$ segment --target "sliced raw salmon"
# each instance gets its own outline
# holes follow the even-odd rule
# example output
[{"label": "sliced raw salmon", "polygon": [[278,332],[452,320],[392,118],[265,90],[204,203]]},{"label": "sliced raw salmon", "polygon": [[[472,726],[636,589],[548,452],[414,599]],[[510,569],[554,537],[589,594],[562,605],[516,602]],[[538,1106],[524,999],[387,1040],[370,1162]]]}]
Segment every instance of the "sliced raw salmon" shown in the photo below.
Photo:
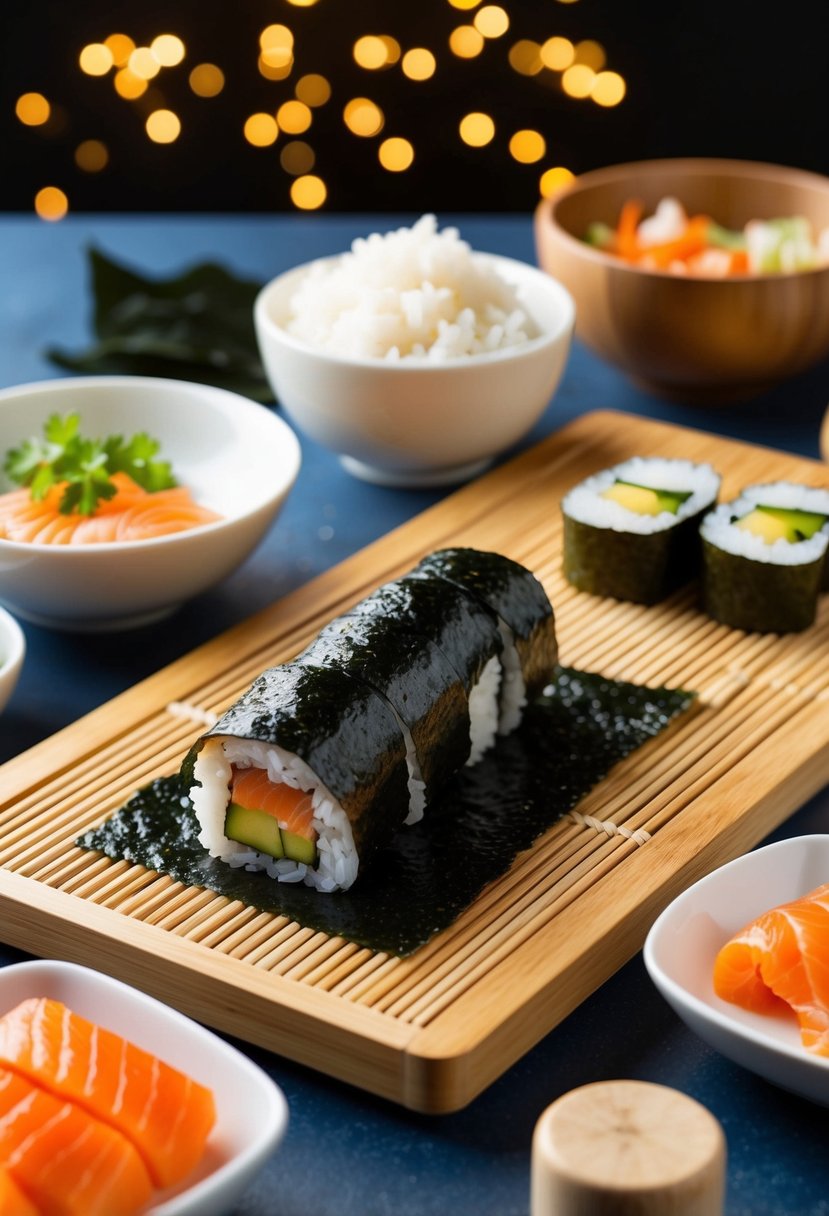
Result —
[{"label": "sliced raw salmon", "polygon": [[231,787],[231,800],[250,810],[259,810],[277,819],[280,828],[309,840],[317,835],[312,827],[313,809],[311,794],[283,783],[271,783],[264,770],[256,768],[238,768],[234,766],[232,770]]},{"label": "sliced raw salmon", "polygon": [[6,1169],[0,1166],[0,1216],[39,1216],[38,1209],[20,1188]]},{"label": "sliced raw salmon", "polygon": [[145,490],[126,474],[119,472],[110,477],[118,489],[114,497],[98,502],[93,516],[60,513],[59,504],[64,488],[63,484],[52,486],[42,500],[33,500],[28,489],[16,490],[0,496],[0,538],[22,543],[47,544],[93,544],[140,540],[176,533],[219,520],[221,515],[195,502],[188,488],[180,486],[151,493]]},{"label": "sliced raw salmon", "polygon": [[41,1216],[133,1216],[145,1207],[152,1194],[151,1180],[138,1152],[125,1136],[72,1102],[56,1097],[19,1074],[0,1068],[0,1160],[19,1188],[32,1200]]},{"label": "sliced raw salmon", "polygon": [[212,1092],[161,1060],[114,1033],[81,1017],[56,1000],[31,997],[0,1018],[0,1066],[11,1069],[60,1097],[75,1102],[125,1135],[140,1153],[155,1184],[165,1187],[186,1177],[201,1158],[216,1115]]},{"label": "sliced raw salmon", "polygon": [[788,1006],[797,1016],[804,1047],[817,1054],[829,1056],[829,884],[824,884],[803,897],[765,912],[747,925],[719,950],[714,967],[714,990],[721,998],[756,1012],[774,1012]]}]

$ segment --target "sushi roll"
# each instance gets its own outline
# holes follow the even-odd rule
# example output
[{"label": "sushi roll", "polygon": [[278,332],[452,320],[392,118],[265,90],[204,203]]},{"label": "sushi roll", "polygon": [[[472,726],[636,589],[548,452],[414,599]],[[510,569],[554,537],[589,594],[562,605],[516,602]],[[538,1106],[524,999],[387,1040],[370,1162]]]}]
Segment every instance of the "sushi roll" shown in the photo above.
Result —
[{"label": "sushi roll", "polygon": [[564,524],[564,575],[573,586],[592,594],[652,605],[698,575],[700,563],[699,523],[716,500],[721,478],[709,464],[695,464],[687,460],[634,458],[593,475],[569,491],[561,502]]},{"label": "sushi roll", "polygon": [[[508,661],[522,670],[520,700],[537,693],[554,675],[556,651],[552,609],[538,581],[515,562],[469,550],[465,562],[488,571],[490,603],[469,589],[426,568],[384,584],[331,623],[290,663],[269,670],[195,743],[182,768],[200,828],[199,839],[211,854],[232,865],[265,871],[278,881],[303,882],[325,892],[349,888],[368,859],[400,827],[417,821],[448,781],[466,765],[475,764],[494,743],[502,722],[502,658],[509,645],[515,655]],[[512,706],[511,726],[520,722],[521,705]]]},{"label": "sushi roll", "polygon": [[788,482],[779,482],[747,487],[736,500],[719,506],[705,517],[700,528],[703,547],[703,601],[706,612],[721,623],[748,631],[781,633],[802,631],[813,623],[826,574],[826,553],[829,542],[829,492]]}]

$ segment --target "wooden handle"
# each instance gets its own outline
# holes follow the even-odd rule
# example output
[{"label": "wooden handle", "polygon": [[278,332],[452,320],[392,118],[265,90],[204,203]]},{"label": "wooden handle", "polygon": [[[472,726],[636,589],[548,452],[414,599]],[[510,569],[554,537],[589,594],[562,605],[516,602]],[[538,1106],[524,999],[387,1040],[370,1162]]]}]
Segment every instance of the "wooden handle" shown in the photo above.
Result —
[{"label": "wooden handle", "polygon": [[563,1095],[544,1112],[535,1126],[532,1155],[531,1216],[722,1216],[725,1172],[725,1139],[719,1122],[698,1102],[672,1089],[649,1083],[623,1080],[590,1084]]}]

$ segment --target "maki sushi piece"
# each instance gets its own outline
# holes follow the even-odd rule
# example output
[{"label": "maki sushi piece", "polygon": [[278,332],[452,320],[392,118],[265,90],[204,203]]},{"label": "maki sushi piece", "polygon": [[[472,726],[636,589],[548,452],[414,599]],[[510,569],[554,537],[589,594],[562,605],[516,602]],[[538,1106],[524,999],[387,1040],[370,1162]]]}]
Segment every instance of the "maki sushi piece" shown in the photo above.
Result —
[{"label": "maki sushi piece", "polygon": [[697,576],[700,565],[699,523],[717,499],[721,478],[711,466],[685,460],[634,458],[593,475],[570,490],[561,502],[564,525],[564,575],[577,588],[592,594],[652,605]]},{"label": "maki sushi piece", "polygon": [[[462,767],[476,763],[494,743],[503,718],[501,695],[504,651],[515,651],[510,663],[528,673],[521,683],[521,702],[553,679],[556,653],[552,608],[538,581],[516,563],[509,563],[509,579],[502,570],[500,592],[495,572],[501,557],[469,551],[470,566],[490,567],[490,603],[479,594],[426,568],[385,584],[329,624],[293,662],[267,670],[194,746],[181,769],[201,828],[199,839],[211,854],[232,865],[263,871],[280,881],[303,882],[325,892],[351,887],[364,863],[403,825],[418,821],[433,798]],[[512,706],[511,728],[520,722],[521,704]]]},{"label": "maki sushi piece", "polygon": [[706,612],[721,623],[747,631],[783,633],[807,629],[815,619],[819,594],[825,585],[827,573],[826,551],[829,544],[829,491],[783,482],[746,487],[736,500],[722,504],[704,518],[700,529],[703,547],[703,601]]}]

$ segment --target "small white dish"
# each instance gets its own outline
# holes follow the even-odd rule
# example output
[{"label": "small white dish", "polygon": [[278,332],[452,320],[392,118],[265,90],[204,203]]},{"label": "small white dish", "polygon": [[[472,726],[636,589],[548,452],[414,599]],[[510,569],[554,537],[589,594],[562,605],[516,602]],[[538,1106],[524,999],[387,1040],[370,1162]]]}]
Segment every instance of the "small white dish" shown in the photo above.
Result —
[{"label": "small white dish", "polygon": [[25,637],[18,623],[10,614],[0,607],[0,713],[4,709],[16,687],[22,667],[26,649]]},{"label": "small white dish", "polygon": [[346,470],[365,481],[391,486],[434,486],[466,481],[490,465],[497,455],[521,439],[544,413],[562,377],[570,351],[576,312],[572,298],[560,283],[527,262],[475,252],[475,259],[514,287],[519,301],[539,332],[524,343],[504,349],[440,360],[348,357],[308,344],[287,332],[291,297],[313,267],[329,265],[338,259],[320,259],[281,274],[263,287],[255,301],[254,318],[261,356],[272,387],[286,413],[299,429],[338,455]]},{"label": "small white dish", "polygon": [[[298,475],[301,459],[298,441],[290,427],[273,412],[243,396],[214,387],[180,380],[133,376],[90,376],[23,384],[0,391],[0,465],[5,451],[40,433],[49,415],[79,413],[81,434],[99,438],[118,433],[126,437],[142,431],[161,442],[161,458],[171,461],[178,482],[189,487],[196,501],[222,515],[221,520],[167,536],[130,542],[75,545],[21,543],[0,538],[0,602],[21,618],[48,627],[87,632],[124,629],[163,618],[184,602],[226,577],[246,559],[273,523]],[[0,492],[15,488],[0,474]]]},{"label": "small white dish", "polygon": [[653,982],[678,1015],[700,1037],[724,1055],[775,1084],[822,1105],[829,1105],[829,1058],[814,1055],[803,1048],[795,1016],[755,1014],[721,999],[714,994],[712,977],[715,958],[720,948],[740,929],[762,913],[804,895],[829,880],[829,834],[794,837],[748,853],[712,872],[679,895],[654,922],[644,945],[644,962]]},{"label": "small white dish", "polygon": [[190,1178],[173,1188],[158,1192],[146,1216],[228,1216],[246,1188],[280,1143],[288,1124],[288,1106],[279,1087],[243,1054],[194,1021],[141,992],[90,968],[56,961],[33,961],[0,968],[0,1015],[29,997],[42,996],[58,1000],[76,1013],[107,1028],[151,1052],[213,1090],[218,1119],[208,1141],[205,1156]]}]

